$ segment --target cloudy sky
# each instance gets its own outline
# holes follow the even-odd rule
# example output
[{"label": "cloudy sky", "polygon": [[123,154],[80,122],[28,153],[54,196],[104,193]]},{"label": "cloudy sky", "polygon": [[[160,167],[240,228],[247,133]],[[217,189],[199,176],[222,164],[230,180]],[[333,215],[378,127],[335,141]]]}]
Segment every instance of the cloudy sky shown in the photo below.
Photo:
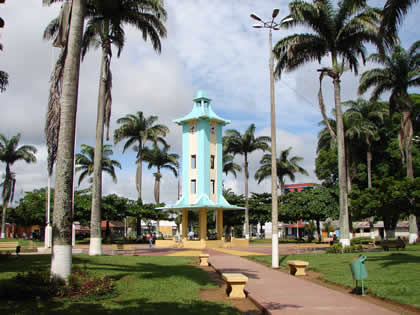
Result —
[{"label": "cloudy sky", "polygon": [[[116,120],[127,114],[142,111],[147,115],[159,115],[159,121],[170,128],[168,142],[174,152],[181,154],[181,128],[171,121],[191,111],[192,101],[198,89],[207,91],[215,111],[221,117],[232,120],[232,124],[226,127],[243,131],[252,123],[256,124],[258,135],[270,135],[268,53],[268,32],[252,28],[253,21],[249,16],[253,11],[263,18],[270,18],[273,8],[280,8],[280,18],[288,14],[287,1],[221,0],[166,0],[168,37],[162,41],[162,55],[156,55],[149,42],[144,42],[139,32],[126,28],[127,42],[121,57],[112,59],[113,87],[112,131],[117,128]],[[0,132],[8,137],[22,133],[22,144],[34,144],[38,149],[36,164],[16,163],[13,168],[17,175],[16,191],[18,198],[26,191],[45,186],[47,182],[46,151],[44,132],[50,73],[58,53],[48,42],[42,40],[43,31],[50,20],[58,14],[60,6],[42,7],[41,0],[8,0],[0,8],[0,15],[5,19],[6,25],[0,32],[0,41],[5,49],[0,55],[0,69],[9,73],[9,87],[0,97],[2,112],[0,116]],[[318,182],[314,173],[318,124],[321,119],[317,103],[318,77],[316,71],[318,64],[310,64],[293,73],[286,74],[275,86],[278,152],[292,146],[292,155],[304,157],[302,166],[309,172],[309,176],[297,176],[295,183],[308,182]],[[94,145],[100,56],[99,51],[90,51],[81,66],[77,123],[77,148],[82,144]],[[117,172],[119,183],[115,184],[104,174],[103,194],[114,193],[133,199],[137,196],[135,186],[135,153],[130,151],[122,154],[122,145],[115,145],[113,158],[120,161],[123,168]],[[403,46],[407,48],[419,38],[418,24],[415,20],[420,14],[420,5],[416,5],[406,18],[400,32]],[[177,199],[177,180],[169,173],[163,173],[161,200],[170,204]],[[355,99],[359,79],[348,72],[342,79],[342,100]],[[153,171],[146,170],[143,180],[143,199],[148,202],[153,202]],[[230,175],[224,179],[226,186],[238,193],[244,193],[243,175],[235,178]],[[259,184],[250,179],[250,192],[270,191],[270,181]],[[330,110],[332,106],[332,83],[324,79],[324,93]],[[252,178],[261,157],[261,152],[251,155],[250,172]],[[273,43],[292,32],[288,31],[278,31],[273,34]],[[385,0],[368,1],[372,5],[382,6]],[[239,157],[237,163],[244,164]]]}]

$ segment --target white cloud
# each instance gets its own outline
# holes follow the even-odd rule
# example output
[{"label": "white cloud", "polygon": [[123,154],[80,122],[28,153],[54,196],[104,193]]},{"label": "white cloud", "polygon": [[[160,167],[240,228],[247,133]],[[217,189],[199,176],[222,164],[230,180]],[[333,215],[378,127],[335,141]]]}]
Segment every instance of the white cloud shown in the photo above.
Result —
[{"label": "white cloud", "polygon": [[[248,15],[254,11],[263,18],[269,18],[273,8],[279,7],[281,16],[287,15],[287,2],[242,0],[238,1],[213,0],[165,1],[168,12],[168,38],[162,41],[162,55],[156,55],[149,42],[142,41],[141,34],[130,28],[126,30],[127,38],[126,45],[119,60],[115,53],[112,60],[113,82],[113,108],[111,130],[117,129],[116,119],[130,113],[142,111],[147,115],[158,115],[160,123],[166,124],[172,130],[167,139],[174,152],[181,153],[181,128],[171,122],[189,112],[196,90],[204,89],[213,100],[213,109],[222,117],[232,120],[232,124],[226,127],[238,129],[242,132],[252,123],[256,124],[258,133],[269,135],[269,117],[268,32],[251,28],[254,22]],[[43,130],[49,86],[48,82],[53,60],[52,55],[57,56],[57,50],[53,53],[49,43],[42,40],[42,32],[50,20],[58,14],[59,5],[41,7],[41,0],[26,0],[24,5],[19,1],[7,1],[1,8],[1,15],[7,21],[0,38],[5,50],[0,54],[1,68],[10,74],[10,86],[0,97],[3,110],[0,119],[0,132],[10,136],[22,132],[22,144],[34,144],[39,148],[38,161],[34,166],[18,163],[14,166],[18,179],[16,191],[29,190],[46,185],[46,150]],[[313,173],[318,123],[321,119],[317,105],[318,77],[316,70],[320,65],[311,64],[285,76],[275,85],[278,150],[293,146],[292,154],[304,157],[303,165],[310,173],[309,177],[297,177],[296,182],[317,180]],[[95,136],[100,51],[90,51],[81,66],[78,110],[77,117],[77,146],[83,143],[93,145]],[[122,162],[123,170],[117,170],[118,183],[114,185],[108,176],[104,175],[104,193],[117,193],[133,199],[137,196],[134,180],[135,174],[135,154],[130,151],[122,154],[122,143],[114,147],[114,158]],[[419,37],[416,18],[420,10],[418,4],[409,14],[401,30],[404,47],[408,46]],[[161,200],[168,203],[176,201],[177,180],[168,173],[163,173]],[[342,81],[342,99],[355,98],[358,81],[352,74],[345,74]],[[144,166],[143,195],[146,202],[153,201],[153,170],[149,171]],[[231,175],[225,179],[225,187],[231,187],[237,192],[243,192],[243,174],[234,179]],[[332,83],[326,78],[324,85],[324,93],[328,107],[332,108]],[[267,180],[259,185],[251,178],[250,191],[269,191],[270,185]],[[261,152],[250,156],[250,172],[252,177],[258,165]],[[273,33],[273,43],[291,33],[291,31],[282,31]],[[383,1],[377,1],[373,3],[382,5]]]}]

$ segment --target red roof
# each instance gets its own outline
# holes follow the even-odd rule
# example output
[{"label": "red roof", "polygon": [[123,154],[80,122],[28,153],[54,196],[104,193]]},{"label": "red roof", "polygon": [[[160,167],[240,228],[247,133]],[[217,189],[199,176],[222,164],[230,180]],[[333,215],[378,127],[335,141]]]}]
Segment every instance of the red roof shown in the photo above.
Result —
[{"label": "red roof", "polygon": [[[296,228],[296,224],[297,226],[296,222],[289,224],[285,224],[284,227],[289,228]],[[299,228],[303,228],[305,227],[307,223],[302,223],[302,220],[299,220],[298,222],[298,226]]]},{"label": "red roof", "polygon": [[[123,223],[118,221],[109,221],[109,227],[112,228],[120,228],[124,227]],[[102,221],[101,222],[101,228],[104,229],[106,228],[106,221],[104,220]]]}]

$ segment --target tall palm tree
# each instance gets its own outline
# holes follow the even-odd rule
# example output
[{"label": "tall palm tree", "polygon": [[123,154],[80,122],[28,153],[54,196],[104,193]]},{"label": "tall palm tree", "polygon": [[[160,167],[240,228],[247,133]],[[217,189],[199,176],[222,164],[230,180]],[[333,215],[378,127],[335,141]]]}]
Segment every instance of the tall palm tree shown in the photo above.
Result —
[{"label": "tall palm tree", "polygon": [[[152,167],[156,167],[157,171],[153,174],[155,178],[154,191],[154,197],[157,205],[160,203],[160,181],[162,176],[161,169],[169,169],[177,178],[178,174],[177,169],[179,165],[179,155],[174,153],[167,153],[170,148],[170,145],[163,146],[162,150],[157,144],[154,144],[152,149],[145,148],[143,157],[144,161],[148,162],[148,169],[151,169]],[[159,235],[159,220],[157,217],[157,232]]]},{"label": "tall palm tree", "polygon": [[385,46],[391,47],[397,43],[397,33],[398,27],[402,22],[403,18],[408,12],[408,10],[419,0],[387,0],[384,6],[383,13],[383,18],[381,24],[380,30],[380,34],[385,40]]},{"label": "tall palm tree", "polygon": [[[359,154],[362,148],[361,145],[365,139],[366,135],[373,137],[375,135],[376,127],[373,123],[364,121],[361,119],[360,114],[352,113],[350,116],[346,111],[343,116],[343,120],[345,143],[345,147],[344,151],[346,170],[347,192],[350,193],[352,189],[352,179],[356,174],[357,162],[359,159]],[[335,135],[336,132],[337,124],[334,119],[328,119],[329,126],[326,126],[325,119],[318,124],[325,127],[318,133],[318,138],[317,153],[322,150],[324,151],[337,150],[337,139],[331,135],[330,128]],[[335,110],[332,110],[333,114],[335,114]]]},{"label": "tall palm tree", "polygon": [[349,101],[343,102],[344,106],[348,107],[344,115],[355,122],[354,125],[359,125],[363,127],[359,129],[359,134],[358,139],[363,141],[366,145],[367,157],[366,155],[368,175],[368,188],[372,188],[372,176],[371,165],[373,156],[372,149],[372,142],[379,140],[379,135],[377,123],[382,123],[389,112],[386,103],[382,102],[370,102],[360,98],[355,101]]},{"label": "tall palm tree", "polygon": [[173,153],[168,153],[170,146],[168,145],[161,148],[156,144],[154,144],[152,149],[145,148],[143,156],[144,161],[148,162],[148,170],[155,166],[157,170],[154,174],[155,179],[154,192],[154,197],[157,204],[161,203],[160,202],[160,181],[162,176],[161,169],[166,169],[171,170],[175,177],[179,176],[178,175],[177,168],[179,164],[178,160],[180,155]]},{"label": "tall palm tree", "polygon": [[[72,249],[71,245],[72,241],[72,210],[74,153],[75,123],[77,104],[80,62],[81,44],[83,32],[86,3],[86,0],[73,0],[71,11],[71,22],[69,27],[66,46],[67,52],[65,59],[63,71],[60,111],[60,121],[57,144],[56,173],[53,218],[53,245],[51,259],[51,273],[59,278],[66,279],[71,274],[72,260]],[[59,1],[57,0],[43,0],[43,3],[47,5]]]},{"label": "tall palm tree", "polygon": [[[288,148],[280,152],[280,158],[277,158],[277,173],[278,187],[280,187],[280,194],[283,194],[284,190],[285,181],[285,177],[288,177],[293,183],[295,180],[295,173],[299,173],[301,174],[308,175],[307,171],[298,164],[303,161],[303,158],[298,156],[289,157],[292,147]],[[259,169],[255,172],[255,178],[259,183],[267,178],[271,178],[271,154],[264,154],[260,161],[260,165]]]},{"label": "tall palm tree", "polygon": [[116,46],[118,58],[121,54],[125,41],[124,26],[129,25],[142,32],[143,40],[149,38],[155,51],[161,53],[161,44],[160,39],[166,36],[166,30],[162,22],[166,19],[166,12],[162,0],[103,0],[94,2],[94,12],[88,19],[82,43],[82,57],[84,57],[90,47],[101,47],[102,51],[99,85],[97,115],[93,178],[92,195],[91,226],[91,235],[89,251],[89,255],[101,255],[101,200],[102,180],[101,175],[104,126],[107,125],[107,139],[109,139],[109,126],[111,111],[112,98],[111,94],[112,86],[111,62],[112,54],[112,46]]},{"label": "tall palm tree", "polygon": [[[331,66],[320,69],[320,84],[325,74],[333,80],[337,128],[337,135],[331,135],[337,138],[340,197],[340,242],[345,246],[350,245],[349,234],[345,152],[344,130],[341,103],[341,88],[340,79],[346,67],[357,74],[359,65],[359,57],[365,60],[365,43],[377,43],[377,37],[381,15],[380,10],[371,8],[366,5],[366,1],[360,0],[340,0],[336,7],[331,0],[314,1],[313,3],[301,0],[294,0],[289,4],[290,14],[283,23],[284,27],[302,26],[310,29],[312,33],[293,34],[282,39],[274,46],[274,52],[277,59],[275,74],[279,78],[284,71],[291,71],[307,63],[314,61],[320,62],[323,57],[331,57]],[[325,109],[323,105],[322,93],[319,93],[321,112],[328,127],[328,121],[325,115]]]},{"label": "tall palm tree", "polygon": [[6,164],[4,180],[1,185],[3,187],[2,194],[3,204],[1,232],[1,238],[5,238],[5,230],[6,214],[6,210],[10,201],[13,200],[14,190],[16,180],[15,175],[11,170],[11,166],[16,162],[22,160],[28,163],[32,163],[36,162],[35,154],[37,150],[34,146],[28,145],[23,145],[18,147],[21,135],[19,134],[8,139],[7,137],[0,133],[0,161]]},{"label": "tall palm tree", "polygon": [[158,116],[153,116],[145,117],[141,111],[139,111],[135,114],[130,114],[118,119],[117,123],[121,125],[118,129],[114,131],[114,143],[116,144],[122,140],[126,140],[123,150],[124,153],[130,146],[135,145],[134,148],[137,153],[137,157],[136,186],[138,194],[138,198],[141,198],[142,186],[142,169],[143,155],[147,142],[151,142],[155,143],[159,142],[165,146],[167,145],[163,137],[165,137],[169,131],[169,128],[161,124],[157,124]]},{"label": "tall palm tree", "polygon": [[232,129],[227,130],[225,137],[223,141],[225,145],[225,149],[226,153],[232,153],[234,157],[236,154],[244,156],[244,163],[245,185],[245,236],[248,240],[249,236],[249,221],[248,198],[248,182],[249,178],[248,163],[248,155],[253,152],[258,150],[267,151],[271,150],[268,143],[271,141],[271,137],[265,136],[255,137],[255,132],[256,128],[254,124],[251,124],[246,131],[241,135],[239,131]]},{"label": "tall palm tree", "polygon": [[[374,68],[363,73],[360,79],[359,93],[363,93],[372,87],[374,88],[372,94],[371,99],[376,100],[385,92],[390,92],[389,102],[391,111],[397,111],[401,113],[401,126],[399,134],[399,140],[403,164],[405,162],[407,169],[407,177],[414,178],[412,156],[413,120],[411,114],[413,107],[412,101],[408,93],[408,89],[420,86],[420,41],[416,41],[407,51],[403,48],[399,46],[395,46],[389,54],[371,54],[368,59],[382,65],[382,68]],[[417,237],[417,224],[415,215],[410,215],[409,222],[410,243],[413,243]]]},{"label": "tall palm tree", "polygon": [[[80,186],[81,182],[86,178],[92,175],[93,171],[94,159],[94,148],[88,145],[82,144],[81,147],[81,152],[76,154],[75,159],[76,166],[75,171],[77,172],[81,171],[81,174],[79,176],[78,185]],[[110,159],[110,157],[113,153],[113,150],[111,149],[111,145],[104,145],[103,152],[102,167],[102,171],[110,175],[115,183],[117,183],[117,179],[115,171],[115,166],[121,169],[121,165],[118,161]],[[92,178],[89,178],[89,181],[92,182]]]}]

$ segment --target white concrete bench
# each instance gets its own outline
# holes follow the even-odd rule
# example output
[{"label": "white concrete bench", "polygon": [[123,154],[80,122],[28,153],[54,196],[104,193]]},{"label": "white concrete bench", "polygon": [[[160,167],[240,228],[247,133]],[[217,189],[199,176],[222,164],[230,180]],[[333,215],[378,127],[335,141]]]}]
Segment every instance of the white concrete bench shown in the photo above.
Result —
[{"label": "white concrete bench", "polygon": [[200,254],[199,256],[200,262],[200,266],[209,266],[208,260],[209,258],[209,254]]},{"label": "white concrete bench", "polygon": [[294,261],[287,261],[287,263],[289,267],[289,273],[296,276],[306,276],[305,269],[309,264],[308,262],[304,261],[296,260],[292,260]]},{"label": "white concrete bench", "polygon": [[227,293],[230,299],[231,298],[245,298],[246,296],[244,292],[244,288],[246,284],[248,281],[248,277],[240,273],[222,273],[222,278],[226,281],[227,285]]}]

